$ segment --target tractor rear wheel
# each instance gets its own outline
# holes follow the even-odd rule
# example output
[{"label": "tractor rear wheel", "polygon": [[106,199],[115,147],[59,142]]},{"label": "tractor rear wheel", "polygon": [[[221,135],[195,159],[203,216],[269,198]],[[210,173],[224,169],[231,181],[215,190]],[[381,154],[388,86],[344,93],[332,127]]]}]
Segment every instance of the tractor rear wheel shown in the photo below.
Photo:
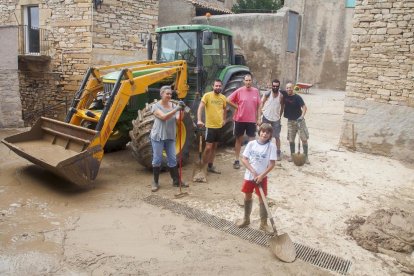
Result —
[{"label": "tractor rear wheel", "polygon": [[[234,146],[235,140],[233,133],[234,122],[233,121],[233,113],[234,115],[233,109],[228,106],[227,109],[227,113],[226,122],[223,128],[223,136],[222,140],[224,145]],[[237,89],[243,86],[244,84],[244,77],[247,73],[243,72],[242,73],[238,73],[233,75],[229,80],[225,86],[223,90],[223,95],[227,96],[228,97]]]},{"label": "tractor rear wheel", "polygon": [[[151,112],[152,107],[155,103],[148,104],[143,110],[139,110],[137,118],[132,121],[133,125],[133,129],[130,131],[131,145],[133,155],[140,164],[149,169],[152,169],[152,147],[150,139],[150,134],[154,121],[155,117]],[[187,163],[191,147],[194,141],[194,135],[193,122],[189,112],[184,112],[184,117],[181,126],[181,140],[182,160],[182,164]],[[176,141],[177,164],[180,160],[179,149],[180,148],[179,141],[179,129],[180,127],[177,122]],[[167,168],[167,160],[164,154],[161,168]]]}]

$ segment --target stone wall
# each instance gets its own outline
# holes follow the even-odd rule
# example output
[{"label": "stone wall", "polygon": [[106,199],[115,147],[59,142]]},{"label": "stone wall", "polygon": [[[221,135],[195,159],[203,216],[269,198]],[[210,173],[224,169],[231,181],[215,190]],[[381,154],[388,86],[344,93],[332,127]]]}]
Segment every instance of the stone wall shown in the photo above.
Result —
[{"label": "stone wall", "polygon": [[[8,0],[0,5],[0,25],[20,25],[24,23],[24,8],[28,5],[39,5],[40,28],[46,29],[49,47],[48,52],[49,59],[39,58],[28,59],[24,58],[19,67],[20,90],[23,106],[23,114],[31,114],[44,106],[59,105],[59,101],[67,98],[71,99],[78,88],[87,68],[91,66],[128,62],[136,60],[146,59],[146,50],[140,39],[142,33],[154,30],[157,25],[158,17],[158,0],[105,0],[101,6],[95,9],[91,0],[67,0],[63,1],[31,0]],[[54,114],[48,114],[54,117],[62,115],[60,109]]]},{"label": "stone wall", "polygon": [[367,152],[384,155],[407,161],[414,161],[414,29],[414,0],[390,0],[386,1],[360,0],[356,4],[348,72],[343,133],[341,142],[348,147]]},{"label": "stone wall", "polygon": [[158,24],[158,0],[105,0],[100,8],[95,11],[93,17],[93,47],[92,64],[114,64],[146,59],[146,46],[141,39],[142,35],[154,32]]},{"label": "stone wall", "polygon": [[17,56],[18,34],[18,29],[15,27],[9,26],[11,27],[0,26],[0,61],[0,128],[11,127],[19,127],[23,126],[22,115],[22,110],[19,91],[18,66]]}]

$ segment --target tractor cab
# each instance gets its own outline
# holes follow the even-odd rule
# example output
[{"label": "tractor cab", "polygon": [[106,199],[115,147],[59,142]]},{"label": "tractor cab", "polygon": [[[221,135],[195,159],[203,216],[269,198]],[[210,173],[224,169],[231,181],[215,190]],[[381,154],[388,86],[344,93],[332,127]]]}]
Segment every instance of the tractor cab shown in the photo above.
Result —
[{"label": "tractor cab", "polygon": [[234,64],[234,59],[232,38],[232,34],[229,30],[219,27],[204,25],[182,25],[178,26],[161,27],[156,29],[157,37],[157,45],[156,62],[161,63],[168,62],[182,59],[187,61],[188,69],[188,84],[190,88],[187,97],[187,101],[191,102],[194,98],[196,91],[202,94],[211,90],[211,86],[214,80],[219,77],[224,68]]}]

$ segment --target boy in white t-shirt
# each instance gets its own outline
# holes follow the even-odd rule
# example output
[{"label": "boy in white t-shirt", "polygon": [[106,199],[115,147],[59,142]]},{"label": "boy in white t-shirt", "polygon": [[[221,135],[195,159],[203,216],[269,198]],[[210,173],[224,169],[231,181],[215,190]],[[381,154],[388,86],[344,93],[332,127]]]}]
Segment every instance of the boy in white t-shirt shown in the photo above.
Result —
[{"label": "boy in white t-shirt", "polygon": [[273,130],[271,125],[267,123],[263,123],[259,129],[259,138],[248,143],[245,149],[241,160],[246,169],[243,183],[241,191],[245,193],[244,206],[244,218],[241,222],[237,224],[240,228],[248,226],[250,223],[250,216],[252,209],[252,198],[253,190],[258,195],[260,204],[260,216],[261,220],[260,229],[269,233],[273,233],[273,229],[267,224],[268,215],[261,197],[257,183],[261,183],[265,196],[267,196],[267,175],[274,167],[277,156],[275,143],[271,143],[272,133]]}]

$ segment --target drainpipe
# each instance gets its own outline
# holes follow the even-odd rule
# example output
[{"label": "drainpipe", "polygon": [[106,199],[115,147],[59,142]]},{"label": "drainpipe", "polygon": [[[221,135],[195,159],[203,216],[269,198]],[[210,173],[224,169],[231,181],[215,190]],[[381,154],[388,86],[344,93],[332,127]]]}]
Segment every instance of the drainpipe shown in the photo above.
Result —
[{"label": "drainpipe", "polygon": [[299,81],[300,65],[300,56],[302,41],[303,23],[304,22],[306,5],[306,0],[303,0],[304,5],[303,7],[301,20],[299,36],[299,40],[298,51],[296,67],[296,79],[295,83],[297,83]]}]

